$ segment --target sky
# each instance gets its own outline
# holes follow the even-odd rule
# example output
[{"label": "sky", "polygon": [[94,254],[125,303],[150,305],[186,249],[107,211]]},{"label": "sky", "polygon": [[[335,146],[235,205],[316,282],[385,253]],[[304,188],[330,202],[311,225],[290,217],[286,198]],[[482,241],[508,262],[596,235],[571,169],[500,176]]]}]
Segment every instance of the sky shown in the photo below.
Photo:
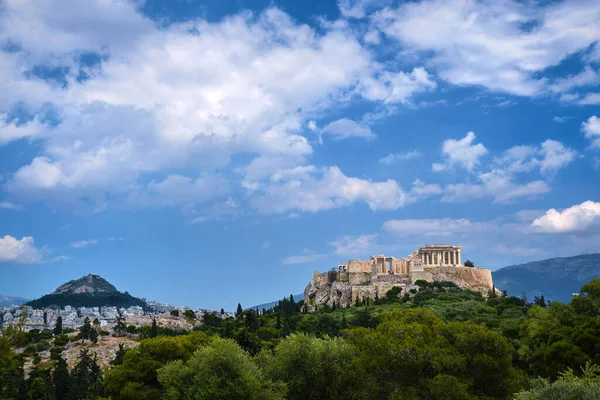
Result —
[{"label": "sky", "polygon": [[0,0],[0,294],[38,298],[65,282],[92,272],[136,296],[195,308],[232,309],[272,301],[303,290],[315,271],[326,271],[350,259],[367,259],[376,253],[403,258],[425,243],[462,245],[462,257],[491,270],[516,263],[600,251],[600,1],[427,0],[406,2],[383,0],[306,1],[78,0]]}]

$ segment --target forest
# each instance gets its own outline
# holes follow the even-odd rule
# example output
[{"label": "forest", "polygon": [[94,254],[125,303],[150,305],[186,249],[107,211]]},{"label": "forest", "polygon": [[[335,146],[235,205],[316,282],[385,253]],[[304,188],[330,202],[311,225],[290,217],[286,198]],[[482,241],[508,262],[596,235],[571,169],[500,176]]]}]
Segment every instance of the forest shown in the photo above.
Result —
[{"label": "forest", "polygon": [[[569,303],[549,302],[542,296],[529,300],[491,291],[488,295],[460,289],[450,282],[419,282],[419,290],[404,294],[400,288],[391,289],[383,298],[357,300],[351,308],[327,307],[313,313],[305,313],[302,301],[289,297],[270,310],[245,310],[239,304],[235,317],[223,319],[216,315],[206,315],[202,324],[192,331],[174,331],[155,325],[135,329],[122,319],[114,334],[128,335],[140,341],[138,346],[128,350],[120,348],[107,371],[102,371],[92,350],[82,348],[76,365],[70,369],[61,354],[66,334],[57,326],[53,332],[24,332],[17,329],[5,330],[0,338],[0,398],[18,400],[75,400],[276,399],[304,400],[331,399],[422,399],[457,400],[494,399],[541,400],[600,399],[600,278],[585,284]],[[24,375],[24,362],[42,348],[50,348],[52,363],[40,364]],[[98,339],[89,321],[76,336],[82,341]]]}]

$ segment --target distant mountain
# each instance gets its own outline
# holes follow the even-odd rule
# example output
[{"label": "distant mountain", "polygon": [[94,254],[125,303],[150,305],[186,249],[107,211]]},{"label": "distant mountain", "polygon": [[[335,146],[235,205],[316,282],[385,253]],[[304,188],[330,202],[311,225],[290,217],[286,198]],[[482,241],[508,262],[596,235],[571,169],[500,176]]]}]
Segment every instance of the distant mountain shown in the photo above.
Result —
[{"label": "distant mountain", "polygon": [[19,297],[13,297],[0,295],[0,307],[7,307],[13,305],[20,305],[30,300]]},{"label": "distant mountain", "polygon": [[89,274],[79,279],[70,281],[60,286],[52,293],[35,300],[29,301],[27,304],[35,308],[41,309],[49,307],[58,307],[62,308],[67,305],[75,307],[94,307],[111,306],[122,307],[139,306],[145,309],[147,308],[145,301],[132,296],[127,292],[119,292],[116,287],[98,275]]},{"label": "distant mountain", "polygon": [[556,301],[569,302],[573,293],[578,293],[580,288],[594,278],[600,278],[600,254],[590,254],[563,258],[556,258],[505,267],[492,272],[494,284],[499,290],[507,290],[509,295],[520,296],[525,292],[530,302],[536,296],[543,294],[546,299]]},{"label": "distant mountain", "polygon": [[[249,309],[258,310],[260,311],[264,309],[266,310],[272,308],[277,305],[282,300],[278,300],[276,301],[262,304],[247,308]],[[301,294],[293,295],[295,303],[296,302],[300,302],[298,301],[304,300],[304,295],[303,293]],[[289,300],[289,297],[285,297],[285,298]]]}]

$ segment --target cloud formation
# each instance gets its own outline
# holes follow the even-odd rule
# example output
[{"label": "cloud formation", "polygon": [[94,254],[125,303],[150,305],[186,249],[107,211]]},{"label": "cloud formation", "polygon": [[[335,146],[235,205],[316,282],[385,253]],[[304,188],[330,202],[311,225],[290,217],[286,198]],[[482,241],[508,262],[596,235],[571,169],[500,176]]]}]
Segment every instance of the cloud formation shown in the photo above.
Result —
[{"label": "cloud formation", "polygon": [[581,128],[584,133],[586,138],[588,138],[591,142],[591,146],[596,148],[600,148],[600,118],[594,115],[589,118],[588,120],[583,122]]},{"label": "cloud formation", "polygon": [[561,211],[554,209],[550,209],[542,216],[536,219],[532,223],[532,227],[544,232],[552,233],[591,232],[591,231],[600,232],[600,202],[586,201],[580,204],[572,206]]},{"label": "cloud formation", "polygon": [[353,137],[357,137],[367,139],[374,139],[375,136],[367,125],[361,125],[352,120],[344,118],[332,122],[325,126],[322,131],[325,134],[330,134],[337,140],[345,139]]},{"label": "cloud formation", "polygon": [[35,246],[34,238],[30,236],[21,238],[20,240],[10,235],[5,235],[4,237],[0,237],[0,263],[32,264],[40,262],[43,260],[42,251]]},{"label": "cloud formation", "polygon": [[470,172],[480,163],[480,158],[487,154],[487,150],[484,145],[480,143],[474,144],[475,136],[474,132],[468,132],[466,136],[460,140],[452,139],[445,140],[442,147],[442,154],[445,158],[445,163],[434,163],[432,166],[433,171],[438,172],[446,170],[456,166],[461,167]]}]

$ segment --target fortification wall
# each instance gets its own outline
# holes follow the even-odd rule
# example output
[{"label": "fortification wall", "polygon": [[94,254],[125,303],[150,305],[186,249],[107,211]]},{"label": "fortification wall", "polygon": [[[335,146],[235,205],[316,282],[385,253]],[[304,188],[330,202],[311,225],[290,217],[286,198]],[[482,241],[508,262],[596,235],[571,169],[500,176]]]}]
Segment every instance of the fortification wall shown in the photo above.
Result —
[{"label": "fortification wall", "polygon": [[349,283],[352,285],[362,285],[371,283],[371,279],[372,275],[370,271],[369,272],[353,273],[349,273]]},{"label": "fortification wall", "polygon": [[464,267],[433,267],[425,269],[432,273],[434,280],[442,281],[443,280],[455,282],[460,287],[465,288],[469,288],[473,290],[487,291],[493,288],[493,283],[491,271],[487,269]]},{"label": "fortification wall", "polygon": [[367,273],[371,274],[372,270],[372,261],[368,260],[350,260],[347,265],[347,269],[349,273]]}]

